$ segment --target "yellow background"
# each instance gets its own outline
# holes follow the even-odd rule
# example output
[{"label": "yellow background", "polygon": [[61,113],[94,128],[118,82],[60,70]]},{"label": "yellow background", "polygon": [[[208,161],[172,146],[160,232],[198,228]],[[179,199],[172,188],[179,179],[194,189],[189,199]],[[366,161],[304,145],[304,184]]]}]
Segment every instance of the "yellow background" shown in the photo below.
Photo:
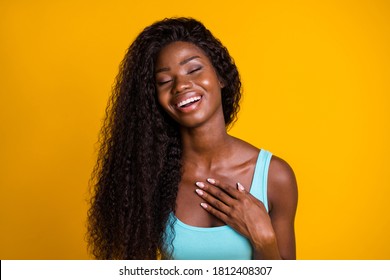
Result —
[{"label": "yellow background", "polygon": [[172,16],[192,16],[202,21],[228,47],[240,70],[244,87],[244,97],[239,119],[230,133],[268,150],[288,161],[295,170],[299,185],[299,204],[296,221],[297,259],[390,259],[390,174],[389,169],[390,143],[390,3],[384,0],[350,1],[181,1],[75,1],[1,1],[0,5],[0,120],[0,259],[89,259],[84,238],[88,193],[88,180],[96,158],[96,143],[107,100],[120,62],[129,44],[144,27],[159,19]]}]

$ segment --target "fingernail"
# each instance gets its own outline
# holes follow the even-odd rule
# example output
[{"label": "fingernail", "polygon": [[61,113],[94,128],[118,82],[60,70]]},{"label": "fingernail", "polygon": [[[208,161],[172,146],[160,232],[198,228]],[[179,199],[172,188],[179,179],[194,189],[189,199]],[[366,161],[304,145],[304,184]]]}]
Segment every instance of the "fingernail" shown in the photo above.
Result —
[{"label": "fingernail", "polygon": [[204,188],[205,185],[203,184],[205,183],[199,182],[194,183],[197,184],[195,185],[201,188]]},{"label": "fingernail", "polygon": [[204,192],[202,190],[198,189],[196,189],[197,194],[202,195],[203,195]]},{"label": "fingernail", "polygon": [[202,206],[200,207],[207,208],[207,204],[205,203],[201,203],[200,205]]},{"label": "fingernail", "polygon": [[242,184],[238,182],[237,185],[239,190],[241,191],[245,191],[245,189]]},{"label": "fingernail", "polygon": [[215,180],[211,178],[208,178],[207,181],[212,184],[215,184]]}]

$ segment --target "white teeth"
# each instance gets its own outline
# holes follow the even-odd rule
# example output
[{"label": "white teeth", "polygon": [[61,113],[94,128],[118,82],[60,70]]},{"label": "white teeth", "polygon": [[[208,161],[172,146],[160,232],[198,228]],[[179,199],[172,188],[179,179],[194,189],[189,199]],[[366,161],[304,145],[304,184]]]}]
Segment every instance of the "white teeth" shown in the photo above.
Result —
[{"label": "white teeth", "polygon": [[193,97],[180,102],[176,105],[179,107],[181,107],[185,106],[185,105],[190,103],[193,102],[200,100],[202,98],[199,96],[195,97]]}]

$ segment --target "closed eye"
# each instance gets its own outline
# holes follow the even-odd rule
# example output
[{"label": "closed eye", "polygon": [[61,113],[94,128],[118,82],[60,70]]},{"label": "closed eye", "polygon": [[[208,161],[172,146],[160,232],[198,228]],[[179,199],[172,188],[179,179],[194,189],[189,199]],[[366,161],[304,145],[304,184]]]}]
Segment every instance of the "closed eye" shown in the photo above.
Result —
[{"label": "closed eye", "polygon": [[159,81],[158,80],[157,85],[161,86],[168,83],[172,81],[173,80],[162,80],[164,81]]},{"label": "closed eye", "polygon": [[189,71],[188,74],[191,74],[196,72],[202,69],[202,67],[199,67],[195,68]]}]

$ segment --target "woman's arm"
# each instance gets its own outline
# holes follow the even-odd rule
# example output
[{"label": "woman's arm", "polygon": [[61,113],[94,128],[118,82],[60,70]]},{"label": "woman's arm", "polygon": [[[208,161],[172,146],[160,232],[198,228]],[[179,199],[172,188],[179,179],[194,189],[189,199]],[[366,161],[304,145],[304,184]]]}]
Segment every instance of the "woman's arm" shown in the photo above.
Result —
[{"label": "woman's arm", "polygon": [[279,250],[280,256],[283,259],[296,259],[295,238],[294,223],[298,197],[297,184],[295,176],[293,171],[289,164],[279,157],[272,156],[268,175],[268,192],[269,214]]}]

